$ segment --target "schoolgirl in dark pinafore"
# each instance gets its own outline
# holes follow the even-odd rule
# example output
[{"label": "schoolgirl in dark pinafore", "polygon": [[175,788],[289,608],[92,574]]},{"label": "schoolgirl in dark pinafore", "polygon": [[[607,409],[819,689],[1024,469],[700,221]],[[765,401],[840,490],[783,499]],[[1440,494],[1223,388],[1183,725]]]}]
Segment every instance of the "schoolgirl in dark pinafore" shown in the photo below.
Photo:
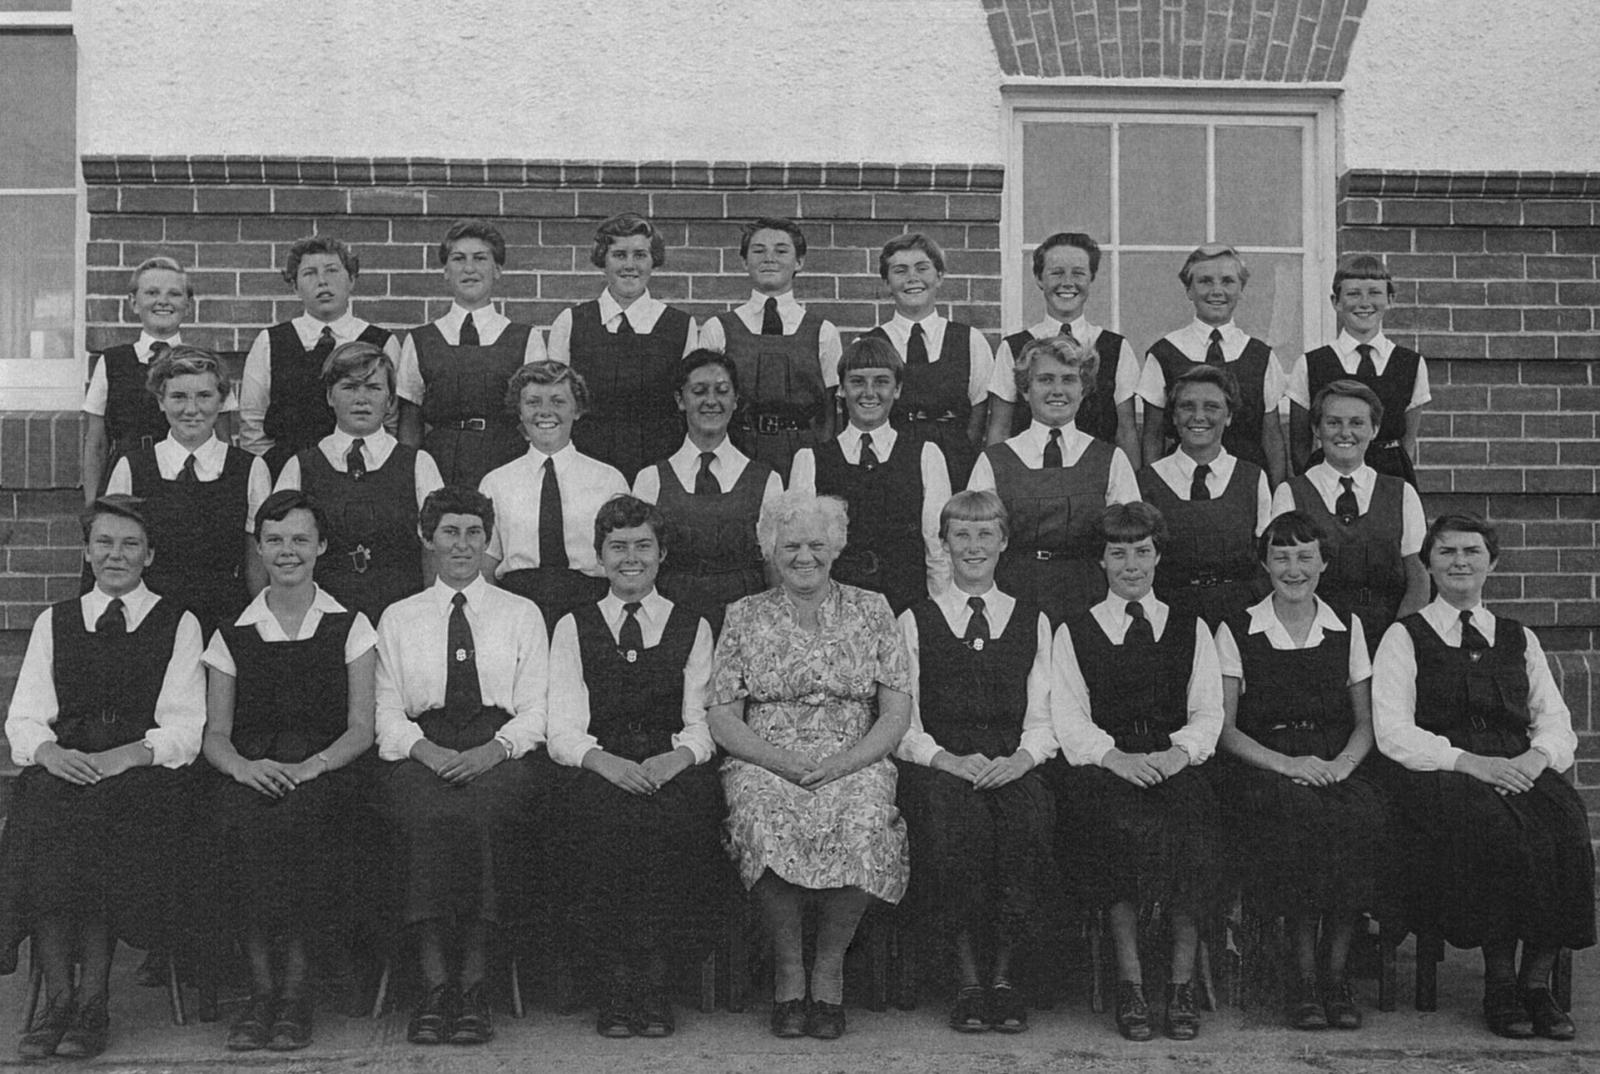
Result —
[{"label": "schoolgirl in dark pinafore", "polygon": [[1115,448],[1098,438],[1086,448],[1076,465],[1057,469],[1029,469],[1005,443],[991,445],[984,451],[993,471],[996,491],[1010,515],[1011,537],[996,570],[996,583],[1007,593],[1028,594],[1057,626],[1066,616],[1085,611],[1106,595],[1106,576],[1098,564],[1104,547],[1097,530],[1105,502]]},{"label": "schoolgirl in dark pinafore", "polygon": [[[270,372],[270,399],[263,420],[263,433],[275,443],[264,455],[274,482],[289,458],[304,450],[315,447],[322,438],[334,431],[335,419],[327,400],[327,390],[322,381],[322,365],[334,347],[318,344],[309,349],[304,347],[292,321],[276,324],[268,329]],[[383,348],[391,338],[391,332],[369,323],[356,340]]]},{"label": "schoolgirl in dark pinafore", "polygon": [[816,494],[839,496],[846,501],[850,523],[847,543],[833,565],[834,580],[885,594],[896,616],[916,602],[927,597],[926,548],[920,528],[924,492],[921,467],[921,445],[899,437],[889,458],[870,471],[847,462],[837,438],[831,438],[814,448]]},{"label": "schoolgirl in dark pinafore", "polygon": [[[953,489],[965,488],[978,452],[968,435],[972,406],[969,395],[971,368],[971,327],[953,320],[946,322],[939,357],[925,365],[905,366],[901,382],[901,393],[891,410],[890,423],[900,433],[899,444],[911,450],[912,458],[920,458],[920,444],[931,441],[942,450]],[[890,340],[888,335],[880,325],[864,335]]]},{"label": "schoolgirl in dark pinafore", "polygon": [[[1413,460],[1407,454],[1403,445],[1407,417],[1422,356],[1413,350],[1395,344],[1381,375],[1366,377],[1345,371],[1337,353],[1332,346],[1319,347],[1305,355],[1308,392],[1311,399],[1335,380],[1352,379],[1364,384],[1377,394],[1382,404],[1384,417],[1365,455],[1365,462],[1380,474],[1400,478],[1415,488],[1417,484]],[[1319,448],[1313,451],[1306,464],[1308,468],[1324,460]]]},{"label": "schoolgirl in dark pinafore", "polygon": [[[1093,346],[1098,356],[1098,367],[1092,390],[1085,393],[1074,418],[1077,428],[1107,443],[1115,444],[1118,427],[1118,417],[1115,397],[1117,370],[1125,337],[1102,327]],[[1029,427],[1032,419],[1030,409],[1024,400],[1018,399],[1013,405],[1012,435],[1018,435]],[[1021,353],[1021,349],[1035,339],[1031,331],[1024,329],[1003,339],[1013,358]]]},{"label": "schoolgirl in dark pinafore", "polygon": [[735,445],[750,458],[767,464],[787,483],[793,455],[800,447],[814,447],[827,438],[829,393],[819,365],[818,348],[823,319],[808,309],[793,334],[780,336],[752,333],[734,311],[716,315],[723,328],[726,353],[736,366],[741,391],[741,406],[730,433]]},{"label": "schoolgirl in dark pinafore", "polygon": [[[15,971],[18,946],[39,919],[52,914],[108,919],[111,936],[143,949],[187,950],[200,922],[190,884],[198,870],[192,840],[195,808],[189,770],[142,765],[91,785],[78,786],[52,775],[42,764],[31,764],[18,775],[0,845],[0,975]],[[52,729],[61,748],[98,752],[140,741],[156,725],[155,714],[183,610],[174,600],[160,599],[134,630],[120,636],[86,631],[79,597],[52,605],[53,683],[60,711]]]},{"label": "schoolgirl in dark pinafore", "polygon": [[103,480],[108,478],[119,459],[141,448],[148,449],[167,435],[170,426],[159,404],[147,388],[148,365],[139,362],[134,344],[123,344],[107,348],[99,358],[105,370],[107,394],[104,418],[109,450]]},{"label": "schoolgirl in dark pinafore", "polygon": [[319,446],[313,446],[299,453],[300,488],[321,503],[330,521],[326,551],[318,561],[317,582],[347,608],[364,614],[375,623],[390,604],[423,589],[420,542],[416,530],[415,468],[419,449],[396,442],[385,464],[358,477],[335,470]]},{"label": "schoolgirl in dark pinafore", "polygon": [[436,324],[429,323],[410,332],[425,390],[420,413],[427,428],[422,445],[437,464],[445,484],[475,489],[486,473],[515,459],[527,449],[515,415],[507,411],[504,400],[507,380],[523,363],[532,325],[508,323],[494,344],[475,346],[449,346]]},{"label": "schoolgirl in dark pinafore", "polygon": [[[1432,922],[1453,947],[1470,948],[1510,938],[1541,948],[1585,948],[1595,944],[1594,861],[1586,805],[1561,774],[1547,767],[1526,793],[1504,794],[1471,776],[1457,771],[1398,771],[1392,789],[1396,806],[1395,861],[1401,867],[1400,890],[1412,928]],[[1447,738],[1452,746],[1483,756],[1512,758],[1529,750],[1531,719],[1524,629],[1515,620],[1496,616],[1494,645],[1482,653],[1447,645],[1419,612],[1399,621],[1412,641],[1416,665],[1416,726]]]},{"label": "schoolgirl in dark pinafore", "polygon": [[1230,482],[1220,497],[1197,501],[1181,499],[1160,475],[1147,466],[1136,475],[1142,500],[1156,507],[1166,522],[1169,535],[1157,567],[1154,589],[1157,598],[1182,613],[1200,616],[1210,628],[1240,613],[1264,596],[1270,587],[1256,555],[1257,497],[1262,471],[1252,463],[1236,459]]},{"label": "schoolgirl in dark pinafore", "polygon": [[681,310],[665,306],[649,334],[607,332],[601,320],[599,301],[580,303],[572,309],[570,359],[572,368],[585,378],[590,394],[590,404],[572,430],[572,441],[580,452],[616,467],[630,483],[642,468],[673,453],[683,441],[685,423],[673,400],[677,364],[684,354],[692,319]]},{"label": "schoolgirl in dark pinafore", "polygon": [[1383,634],[1394,621],[1406,591],[1406,574],[1402,555],[1404,482],[1379,473],[1367,511],[1347,524],[1329,511],[1316,487],[1302,473],[1288,481],[1296,510],[1309,516],[1324,534],[1328,565],[1316,592],[1337,611],[1359,616],[1371,648],[1374,652]]},{"label": "schoolgirl in dark pinafore", "polygon": [[697,494],[684,488],[667,460],[656,463],[659,485],[657,504],[667,523],[665,544],[672,552],[661,564],[657,585],[662,595],[707,619],[714,632],[719,632],[728,604],[766,588],[764,561],[754,531],[772,469],[764,463],[750,459],[732,488],[717,494]]},{"label": "schoolgirl in dark pinafore", "polygon": [[[1266,471],[1267,463],[1262,437],[1265,419],[1265,381],[1269,363],[1274,361],[1270,345],[1258,338],[1250,337],[1238,359],[1225,363],[1225,368],[1236,378],[1239,394],[1239,405],[1233,412],[1231,421],[1223,435],[1223,446],[1228,452]],[[1169,340],[1162,338],[1149,348],[1146,359],[1158,361],[1168,388],[1188,369],[1206,363],[1193,361]],[[1167,441],[1171,440],[1171,428],[1169,423],[1166,434]],[[1170,423],[1172,416],[1169,411],[1163,420]]]},{"label": "schoolgirl in dark pinafore", "polygon": [[[694,951],[714,939],[733,880],[720,835],[725,806],[716,764],[691,764],[651,796],[631,795],[588,768],[573,769],[563,805],[558,806],[567,907],[579,943],[595,957],[594,965],[645,973],[652,958]],[[657,645],[623,654],[596,603],[573,611],[590,711],[588,731],[605,751],[635,763],[673,750],[672,736],[683,731],[684,672],[696,639],[701,617],[681,605],[673,606]]]}]

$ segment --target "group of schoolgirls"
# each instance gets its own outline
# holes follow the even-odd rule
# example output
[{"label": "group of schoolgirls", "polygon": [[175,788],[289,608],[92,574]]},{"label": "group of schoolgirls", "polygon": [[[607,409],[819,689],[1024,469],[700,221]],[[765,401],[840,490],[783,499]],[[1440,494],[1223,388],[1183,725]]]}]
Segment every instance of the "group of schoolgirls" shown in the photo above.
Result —
[{"label": "group of schoolgirls", "polygon": [[[1166,1033],[1182,1040],[1199,1031],[1190,976],[1224,833],[1257,856],[1267,903],[1294,919],[1297,957],[1289,1020],[1306,1028],[1360,1024],[1342,967],[1385,808],[1352,774],[1372,746],[1370,645],[1407,649],[1416,709],[1394,714],[1414,732],[1449,675],[1425,660],[1465,647],[1466,632],[1418,634],[1430,611],[1420,502],[1406,481],[1426,367],[1380,330],[1393,285],[1380,262],[1356,258],[1334,280],[1341,335],[1284,373],[1268,347],[1232,323],[1249,273],[1231,247],[1201,246],[1179,272],[1197,320],[1154,344],[1141,367],[1126,340],[1083,319],[1100,249],[1084,234],[1051,235],[1033,255],[1049,318],[1004,340],[993,359],[981,334],[936,313],[944,254],[924,235],[890,241],[878,263],[897,315],[845,349],[836,330],[793,297],[806,237],[791,220],[757,219],[741,236],[752,298],[701,326],[648,294],[666,247],[650,221],[628,213],[600,225],[591,259],[607,278],[601,297],[560,314],[545,343],[492,308],[506,245],[491,224],[461,221],[439,247],[452,310],[400,342],[350,314],[357,256],[330,237],[296,242],[285,271],[306,312],[256,339],[239,394],[240,450],[216,434],[232,395],[216,360],[176,336],[192,296],[175,262],[141,265],[130,299],[145,329],[137,345],[106,354],[90,387],[89,440],[113,449],[108,488],[145,506],[93,509],[87,554],[142,512],[145,546],[106,556],[108,579],[37,626],[6,732],[34,783],[100,789],[118,767],[68,732],[97,707],[126,760],[180,770],[199,745],[155,756],[165,727],[205,728],[205,755],[234,785],[215,810],[238,876],[267,866],[287,830],[327,830],[275,885],[235,892],[254,998],[230,1032],[229,1047],[300,1048],[311,1035],[304,936],[338,900],[325,883],[358,855],[331,826],[376,740],[391,828],[403,834],[403,915],[417,937],[425,993],[407,1032],[417,1042],[485,1040],[492,1031],[481,979],[489,932],[517,912],[495,879],[542,871],[525,852],[529,801],[586,803],[557,813],[587,849],[564,857],[595,905],[573,909],[610,974],[597,1028],[610,1036],[672,1032],[662,958],[710,899],[640,892],[639,877],[688,878],[634,862],[670,852],[686,863],[712,845],[720,807],[701,779],[715,751],[694,718],[724,605],[765,587],[754,518],[784,482],[847,500],[852,528],[834,580],[885,592],[919,660],[916,720],[900,749],[920,893],[949,923],[958,987],[949,1022],[959,1030],[1026,1028],[1016,1004],[994,1001],[1057,873],[1084,904],[1106,912],[1118,955],[1117,1027],[1132,1040],[1154,1035],[1138,954],[1140,910],[1163,907],[1172,937]],[[47,1002],[25,1054],[88,1054],[105,1043],[104,956],[73,988],[69,960],[105,937],[134,936],[101,876],[60,912],[30,879],[3,910],[12,939],[31,930],[46,971]],[[1451,941],[1485,948],[1489,1024],[1512,1035],[1571,1033],[1549,996],[1547,953],[1592,942],[1572,921],[1446,931]],[[1570,725],[1532,635],[1478,607],[1489,637],[1527,658],[1519,694],[1511,661],[1488,661],[1552,770],[1571,765]],[[118,658],[158,599],[173,655],[140,664],[178,669],[210,630],[208,688],[189,671],[85,699],[78,661]],[[1474,766],[1431,740],[1394,760],[1441,777]],[[558,791],[532,774],[541,740],[548,758],[598,778]],[[125,584],[132,561],[164,562],[166,589]],[[1555,779],[1493,766],[1505,798]],[[1297,708],[1281,695],[1309,673],[1327,686]],[[102,652],[99,626],[110,603],[128,611]],[[1528,899],[1500,868],[1494,906]],[[278,807],[322,783],[304,818]],[[72,662],[54,662],[49,642],[75,634]],[[1284,393],[1292,399],[1288,450],[1276,414]],[[481,790],[435,803],[423,788]],[[1200,767],[1219,742],[1231,763]],[[1563,860],[1569,907],[1582,896]]]}]

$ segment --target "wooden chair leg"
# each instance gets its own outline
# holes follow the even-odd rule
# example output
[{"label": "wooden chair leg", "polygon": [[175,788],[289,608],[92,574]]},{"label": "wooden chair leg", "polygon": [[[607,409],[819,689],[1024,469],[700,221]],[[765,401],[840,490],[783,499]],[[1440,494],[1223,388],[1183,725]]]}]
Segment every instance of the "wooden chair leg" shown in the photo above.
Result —
[{"label": "wooden chair leg", "polygon": [[1437,985],[1438,965],[1443,957],[1443,941],[1439,933],[1431,931],[1418,932],[1416,945],[1417,955],[1415,992],[1415,1007],[1417,1011],[1430,1012],[1438,1010]]},{"label": "wooden chair leg", "polygon": [[518,954],[513,946],[508,961],[511,1012],[514,1018],[520,1019],[525,1016],[525,1008],[520,981],[520,966]]},{"label": "wooden chair leg", "polygon": [[176,1026],[185,1026],[187,1022],[176,958],[169,950],[166,954],[167,986],[172,1023]]},{"label": "wooden chair leg", "polygon": [[1382,1012],[1392,1012],[1396,1010],[1398,990],[1397,977],[1397,943],[1380,933],[1378,944],[1379,967],[1378,972],[1378,1009]]},{"label": "wooden chair leg", "polygon": [[875,1013],[885,1011],[888,1006],[888,990],[889,934],[893,927],[885,915],[879,914],[866,924],[870,978],[870,985],[867,1008]]},{"label": "wooden chair leg", "polygon": [[29,978],[22,1025],[25,1029],[31,1026],[36,1015],[43,984],[42,967],[35,955],[33,941],[29,940]]},{"label": "wooden chair leg", "polygon": [[741,904],[735,902],[735,908],[729,914],[726,931],[726,942],[729,961],[727,1010],[737,1013],[747,1010],[750,994],[750,952],[747,938],[745,914]]},{"label": "wooden chair leg", "polygon": [[392,968],[392,958],[386,956],[383,961],[376,987],[370,1016],[375,1020],[383,1017],[389,994],[390,979]]},{"label": "wooden chair leg", "polygon": [[1106,1009],[1106,1001],[1104,989],[1104,973],[1102,944],[1104,927],[1103,915],[1097,911],[1089,915],[1086,925],[1087,938],[1091,964],[1091,1010],[1097,1014],[1103,1014]]},{"label": "wooden chair leg", "polygon": [[1558,952],[1552,975],[1552,991],[1554,999],[1563,1010],[1571,1011],[1572,1003],[1572,980],[1573,968],[1572,950],[1562,947]]},{"label": "wooden chair leg", "polygon": [[716,985],[717,951],[713,948],[706,952],[699,965],[699,1009],[701,1013],[710,1013],[715,1009]]},{"label": "wooden chair leg", "polygon": [[897,928],[895,933],[892,952],[892,965],[894,969],[894,1005],[901,1010],[915,1010],[918,1001],[919,965],[917,951],[906,930]]},{"label": "wooden chair leg", "polygon": [[1196,960],[1197,980],[1201,1008],[1208,1012],[1215,1012],[1218,1008],[1212,972],[1212,964],[1210,954],[1210,943],[1202,937],[1198,943]]}]

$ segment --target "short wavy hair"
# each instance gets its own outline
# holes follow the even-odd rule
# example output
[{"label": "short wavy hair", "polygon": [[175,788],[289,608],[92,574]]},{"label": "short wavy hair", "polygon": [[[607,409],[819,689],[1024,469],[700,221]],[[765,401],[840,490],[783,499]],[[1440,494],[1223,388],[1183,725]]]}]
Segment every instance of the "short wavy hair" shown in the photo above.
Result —
[{"label": "short wavy hair", "polygon": [[297,489],[282,489],[271,494],[261,505],[254,520],[253,534],[259,544],[265,522],[281,522],[294,510],[306,510],[311,514],[320,540],[326,538],[330,532],[329,519],[325,510],[312,494]]},{"label": "short wavy hair", "polygon": [[653,269],[666,265],[666,239],[649,219],[640,213],[630,211],[617,214],[605,220],[597,227],[590,253],[590,262],[597,268],[604,268],[609,249],[617,239],[634,236],[648,236]]},{"label": "short wavy hair", "polygon": [[735,397],[739,396],[739,379],[736,363],[723,352],[706,348],[696,348],[680,359],[676,367],[674,378],[674,396],[682,393],[693,373],[702,368],[716,366],[722,369],[727,375],[733,388]]},{"label": "short wavy hair", "polygon": [[180,345],[169,349],[150,365],[146,378],[146,389],[158,400],[163,399],[168,381],[180,376],[209,374],[214,377],[220,397],[225,401],[233,391],[231,381],[225,369],[215,354],[202,348],[185,345]]},{"label": "short wavy hair", "polygon": [[970,521],[974,522],[997,521],[1002,535],[1009,541],[1011,530],[1008,511],[999,495],[991,490],[968,490],[958,491],[942,507],[939,520],[939,535],[942,540],[946,536],[949,524],[956,521]]},{"label": "short wavy hair", "polygon": [[80,522],[84,540],[87,542],[95,519],[103,515],[108,515],[128,519],[139,525],[144,534],[147,545],[153,548],[154,544],[150,528],[143,510],[144,499],[125,494],[103,494],[95,499],[80,515]]},{"label": "short wavy hair", "polygon": [[1019,400],[1026,396],[1033,376],[1034,363],[1042,355],[1051,355],[1069,367],[1077,369],[1083,384],[1083,395],[1086,399],[1094,390],[1099,368],[1099,354],[1094,348],[1077,342],[1065,336],[1057,335],[1028,341],[1013,358],[1013,376]]},{"label": "short wavy hair", "polygon": [[383,371],[391,399],[396,393],[396,373],[394,361],[382,347],[358,339],[338,345],[325,360],[321,373],[321,383],[325,389],[331,389],[345,378],[353,376],[366,376],[375,368]]},{"label": "short wavy hair", "polygon": [[1496,528],[1480,516],[1469,512],[1448,512],[1437,517],[1427,529],[1420,551],[1420,559],[1425,566],[1441,534],[1447,532],[1481,534],[1492,562],[1498,560],[1501,546]]},{"label": "short wavy hair", "polygon": [[497,265],[504,268],[507,257],[507,246],[504,236],[497,227],[485,220],[472,218],[456,220],[451,226],[437,248],[437,260],[441,267],[447,264],[457,242],[463,239],[474,238],[483,242],[488,246]]},{"label": "short wavy hair", "polygon": [[296,287],[299,268],[304,257],[315,254],[325,254],[337,256],[351,279],[358,277],[360,269],[360,259],[356,252],[342,240],[329,235],[312,235],[296,240],[290,247],[282,273],[283,278],[292,289]]},{"label": "short wavy hair", "polygon": [[816,495],[798,490],[788,490],[763,503],[756,527],[758,544],[765,559],[770,562],[774,559],[778,535],[783,528],[802,518],[814,516],[823,520],[832,555],[836,556],[844,549],[848,536],[848,511],[844,501],[836,496]]},{"label": "short wavy hair", "polygon": [[616,530],[647,526],[651,529],[662,552],[667,551],[667,527],[665,517],[656,505],[625,493],[618,493],[607,500],[597,511],[594,523],[594,546],[597,556],[601,551],[606,537]]},{"label": "short wavy hair", "polygon": [[148,271],[163,270],[175,272],[183,276],[187,298],[192,302],[196,294],[195,288],[189,273],[177,260],[167,256],[155,256],[143,260],[131,273],[129,284],[130,297],[138,292],[142,276]]},{"label": "short wavy hair", "polygon": [[454,514],[478,517],[482,523],[486,537],[492,536],[495,518],[493,500],[475,489],[457,485],[445,485],[428,494],[419,510],[419,534],[426,540],[431,540],[445,515]]},{"label": "short wavy hair", "polygon": [[1257,540],[1257,559],[1265,565],[1270,549],[1274,547],[1290,547],[1315,541],[1325,562],[1329,557],[1329,535],[1308,515],[1297,510],[1291,510],[1278,515],[1269,522]]},{"label": "short wavy hair", "polygon": [[1249,267],[1235,248],[1229,244],[1221,243],[1207,243],[1195,248],[1187,257],[1178,274],[1180,280],[1186,289],[1191,285],[1194,266],[1202,262],[1224,258],[1232,258],[1239,266],[1241,287],[1247,285],[1250,277]]},{"label": "short wavy hair", "polygon": [[1237,379],[1231,371],[1224,367],[1208,365],[1192,365],[1168,384],[1166,409],[1169,415],[1173,413],[1182,391],[1188,386],[1196,384],[1208,384],[1218,387],[1224,395],[1229,414],[1237,414],[1241,406],[1241,394]]},{"label": "short wavy hair", "polygon": [[1352,378],[1344,378],[1334,381],[1320,389],[1312,400],[1310,414],[1313,428],[1320,424],[1326,402],[1332,398],[1352,398],[1366,403],[1371,413],[1371,422],[1375,430],[1382,425],[1384,414],[1384,407],[1381,399],[1374,390],[1364,383]]},{"label": "short wavy hair", "polygon": [[739,250],[741,259],[747,259],[751,240],[756,233],[762,230],[777,230],[788,234],[794,246],[796,257],[801,260],[806,256],[807,248],[806,238],[799,225],[789,218],[781,217],[760,217],[742,225]]},{"label": "short wavy hair", "polygon": [[878,270],[881,278],[886,281],[889,273],[889,261],[896,254],[910,250],[918,250],[927,256],[938,274],[942,276],[946,273],[946,261],[942,247],[932,238],[920,232],[908,232],[890,240],[883,246],[878,258]]},{"label": "short wavy hair", "polygon": [[566,363],[546,359],[521,365],[508,379],[505,405],[512,416],[518,416],[520,409],[520,397],[523,389],[532,384],[547,386],[565,383],[570,385],[579,418],[588,411],[591,399],[587,384],[583,376]]},{"label": "short wavy hair", "polygon": [[1119,543],[1136,543],[1150,537],[1157,552],[1162,553],[1168,539],[1168,527],[1160,511],[1150,503],[1136,502],[1110,505],[1105,508],[1098,522],[1098,533],[1102,544]]}]

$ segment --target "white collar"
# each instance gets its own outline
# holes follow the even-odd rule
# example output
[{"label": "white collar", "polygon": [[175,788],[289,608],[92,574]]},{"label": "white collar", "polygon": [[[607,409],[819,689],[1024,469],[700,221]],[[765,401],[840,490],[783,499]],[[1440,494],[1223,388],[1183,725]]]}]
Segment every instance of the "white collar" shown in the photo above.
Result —
[{"label": "white collar", "polygon": [[[270,586],[262,589],[235,621],[236,626],[253,626],[267,621],[278,622],[267,604]],[[309,611],[324,614],[338,614],[347,610],[332,595],[313,582],[315,592]]]},{"label": "white collar", "polygon": [[489,586],[480,573],[466,586],[459,590],[451,586],[442,578],[437,578],[427,592],[432,596],[439,612],[447,617],[453,609],[453,597],[458,592],[465,593],[468,608],[482,609]]},{"label": "white collar", "polygon": [[[1266,633],[1275,625],[1283,629],[1283,624],[1276,614],[1272,594],[1247,609],[1250,619],[1248,634]],[[1347,629],[1336,612],[1323,600],[1313,597],[1317,606],[1312,625],[1325,632],[1332,631],[1342,631]]]}]

